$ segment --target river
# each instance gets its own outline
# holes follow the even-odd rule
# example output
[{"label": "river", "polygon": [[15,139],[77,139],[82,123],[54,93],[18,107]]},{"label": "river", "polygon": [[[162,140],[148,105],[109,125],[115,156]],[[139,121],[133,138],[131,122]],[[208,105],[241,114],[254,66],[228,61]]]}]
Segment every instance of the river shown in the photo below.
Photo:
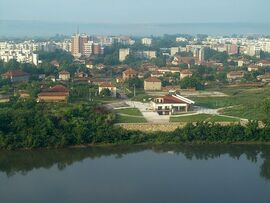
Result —
[{"label": "river", "polygon": [[270,203],[270,146],[250,145],[193,145],[189,146],[123,146],[52,150],[18,151],[0,151],[0,203],[18,202],[37,203],[69,202],[118,203],[126,202],[131,203],[172,203],[176,202],[193,203]]}]

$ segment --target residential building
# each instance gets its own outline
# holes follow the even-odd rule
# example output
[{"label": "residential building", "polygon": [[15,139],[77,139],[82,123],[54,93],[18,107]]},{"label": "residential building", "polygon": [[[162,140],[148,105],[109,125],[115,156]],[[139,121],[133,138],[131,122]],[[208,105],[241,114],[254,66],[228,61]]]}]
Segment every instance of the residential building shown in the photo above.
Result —
[{"label": "residential building", "polygon": [[186,64],[190,66],[191,65],[195,63],[195,61],[194,57],[189,57],[175,56],[172,62],[173,66],[174,65]]},{"label": "residential building", "polygon": [[63,71],[59,72],[59,79],[63,81],[66,81],[70,80],[70,73],[67,71]]},{"label": "residential building", "polygon": [[76,34],[72,36],[71,43],[71,53],[74,57],[78,58],[82,55],[81,50],[81,38],[79,34]]},{"label": "residential building", "polygon": [[192,77],[193,73],[189,70],[187,69],[185,69],[181,71],[180,74],[180,80],[181,80],[187,77]]},{"label": "residential building", "polygon": [[7,72],[3,74],[2,73],[2,78],[5,79],[11,79],[9,80],[13,83],[18,82],[27,82],[29,79],[29,74],[24,72],[20,70],[12,70]]},{"label": "residential building", "polygon": [[258,76],[257,79],[265,83],[269,83],[270,81],[270,73],[266,73],[266,74]]},{"label": "residential building", "polygon": [[130,53],[130,52],[129,48],[125,49],[120,49],[119,52],[119,61],[122,62],[123,62]]},{"label": "residential building", "polygon": [[170,55],[173,56],[174,56],[179,53],[179,47],[171,47],[170,50]]},{"label": "residential building", "polygon": [[50,88],[42,91],[38,94],[38,98],[37,101],[40,102],[67,102],[68,100],[69,95],[69,91],[65,86],[61,85],[57,85],[55,86]]},{"label": "residential building", "polygon": [[182,37],[177,37],[176,40],[176,42],[186,42],[188,40],[186,38]]},{"label": "residential building", "polygon": [[270,61],[266,60],[261,60],[255,65],[257,65],[261,67],[270,67]]},{"label": "residential building", "polygon": [[156,51],[143,51],[143,57],[149,59],[156,58]]},{"label": "residential building", "polygon": [[227,74],[227,79],[230,81],[243,78],[245,73],[243,72],[245,71],[232,71],[228,73]]},{"label": "residential building", "polygon": [[152,77],[150,77],[144,80],[144,90],[147,91],[156,91],[161,90],[162,85],[161,84],[161,80],[157,79],[159,78]]},{"label": "residential building", "polygon": [[143,45],[147,45],[148,46],[152,45],[152,39],[150,38],[142,38],[141,42],[142,42]]},{"label": "residential building", "polygon": [[260,67],[254,64],[252,64],[248,66],[248,70],[249,72],[253,71],[257,71]]},{"label": "residential building", "polygon": [[126,70],[122,73],[122,76],[124,81],[127,80],[128,80],[137,76],[137,72],[131,68],[130,68]]},{"label": "residential building", "polygon": [[100,84],[99,87],[99,94],[100,94],[102,90],[106,89],[110,90],[111,94],[112,97],[116,97],[117,95],[117,89],[112,83],[106,82],[104,82]]}]

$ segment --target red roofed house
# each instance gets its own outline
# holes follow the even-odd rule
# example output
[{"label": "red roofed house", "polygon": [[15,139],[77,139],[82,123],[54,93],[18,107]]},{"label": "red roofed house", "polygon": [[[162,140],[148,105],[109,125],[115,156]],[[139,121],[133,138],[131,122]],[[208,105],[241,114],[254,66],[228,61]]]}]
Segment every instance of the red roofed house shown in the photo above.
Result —
[{"label": "red roofed house", "polygon": [[227,79],[230,81],[243,78],[245,73],[242,71],[232,71],[228,73],[227,74]]},{"label": "red roofed house", "polygon": [[107,89],[111,91],[111,93],[112,97],[116,97],[117,93],[117,89],[113,84],[108,82],[103,82],[105,83],[101,83],[99,86],[99,94],[100,94],[102,90]]},{"label": "red roofed house", "polygon": [[257,76],[257,79],[260,80],[265,83],[269,83],[270,81],[270,73],[266,73],[263,75]]},{"label": "red roofed house", "polygon": [[161,90],[161,80],[157,79],[159,78],[152,77],[150,77],[144,80],[144,90],[147,91],[154,91]]},{"label": "red roofed house", "polygon": [[257,71],[260,67],[254,64],[252,64],[248,66],[248,70],[249,72],[253,71]]},{"label": "red roofed house", "polygon": [[2,78],[5,79],[10,79],[11,82],[27,82],[29,79],[29,74],[24,72],[20,70],[12,70],[7,72],[3,74],[2,73]]},{"label": "red roofed house", "polygon": [[261,67],[268,67],[269,66],[270,68],[270,62],[267,60],[261,60],[255,65],[257,65]]},{"label": "red roofed house", "polygon": [[189,57],[175,56],[172,62],[173,65],[187,64],[190,65],[195,64],[195,60],[194,57]]},{"label": "red roofed house", "polygon": [[174,114],[178,112],[188,112],[192,107],[192,106],[195,102],[177,94],[171,93],[165,96],[157,97],[151,103],[152,106],[154,111],[158,113],[160,115],[170,115]]},{"label": "red roofed house", "polygon": [[192,72],[190,70],[186,69],[184,71],[183,69],[180,73],[180,80],[181,80],[187,77],[191,77],[192,76]]},{"label": "red roofed house", "polygon": [[62,85],[57,85],[55,86],[50,88],[46,90],[45,90],[38,94],[38,98],[37,101],[40,102],[67,102],[68,100],[69,94],[69,90],[67,88]]},{"label": "red roofed house", "polygon": [[128,80],[137,76],[137,72],[130,68],[128,69],[127,70],[123,72],[122,77],[123,75],[123,80]]},{"label": "red roofed house", "polygon": [[55,67],[59,68],[60,66],[59,62],[57,60],[53,60],[49,63]]}]

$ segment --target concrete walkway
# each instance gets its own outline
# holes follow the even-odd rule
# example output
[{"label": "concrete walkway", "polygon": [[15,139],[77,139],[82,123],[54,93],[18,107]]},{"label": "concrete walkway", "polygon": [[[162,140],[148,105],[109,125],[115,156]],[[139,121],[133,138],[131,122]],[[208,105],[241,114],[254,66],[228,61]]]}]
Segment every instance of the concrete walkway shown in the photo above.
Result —
[{"label": "concrete walkway", "polygon": [[149,103],[145,103],[133,101],[126,101],[127,104],[131,107],[139,109],[139,110],[145,118],[149,123],[169,123],[170,118],[169,114],[167,117],[166,115],[160,116],[157,112],[153,112]]}]

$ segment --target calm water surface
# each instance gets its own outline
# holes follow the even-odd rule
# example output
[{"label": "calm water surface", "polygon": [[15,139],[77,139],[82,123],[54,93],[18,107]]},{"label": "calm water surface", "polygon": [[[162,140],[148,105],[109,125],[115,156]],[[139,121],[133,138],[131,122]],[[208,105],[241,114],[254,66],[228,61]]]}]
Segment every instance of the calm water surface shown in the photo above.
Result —
[{"label": "calm water surface", "polygon": [[250,146],[145,146],[78,149],[22,152],[12,152],[0,151],[0,203],[19,202],[78,202],[82,203],[87,202],[102,203],[119,202],[142,203],[146,202],[165,203],[181,202],[186,203],[269,203],[270,199],[270,146]]}]

